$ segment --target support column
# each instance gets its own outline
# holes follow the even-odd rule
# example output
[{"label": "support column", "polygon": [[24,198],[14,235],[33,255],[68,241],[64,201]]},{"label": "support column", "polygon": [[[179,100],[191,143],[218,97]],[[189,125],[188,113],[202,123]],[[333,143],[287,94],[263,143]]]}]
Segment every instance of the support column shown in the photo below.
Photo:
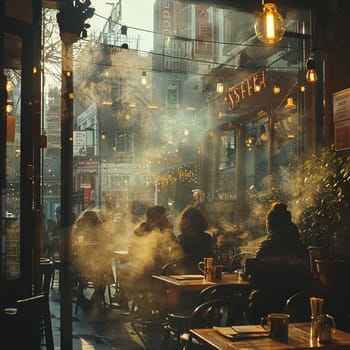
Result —
[{"label": "support column", "polygon": [[72,44],[62,43],[62,67],[61,124],[61,143],[62,147],[61,154],[61,265],[62,281],[60,299],[61,323],[61,349],[72,350],[72,275],[73,271],[72,266],[72,241],[73,197],[73,97],[73,51]]}]

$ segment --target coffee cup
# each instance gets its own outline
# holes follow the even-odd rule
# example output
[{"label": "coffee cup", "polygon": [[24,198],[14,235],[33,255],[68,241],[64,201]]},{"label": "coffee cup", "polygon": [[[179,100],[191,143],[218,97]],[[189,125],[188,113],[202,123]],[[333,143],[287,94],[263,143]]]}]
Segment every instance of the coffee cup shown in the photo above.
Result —
[{"label": "coffee cup", "polygon": [[290,315],[289,314],[277,313],[272,313],[264,317],[261,318],[261,324],[269,333],[270,337],[275,339],[282,340],[287,340],[288,338],[289,322]]},{"label": "coffee cup", "polygon": [[204,258],[202,262],[201,260],[197,265],[198,269],[203,273],[205,280],[210,281],[212,281],[212,272],[213,262],[213,258]]}]

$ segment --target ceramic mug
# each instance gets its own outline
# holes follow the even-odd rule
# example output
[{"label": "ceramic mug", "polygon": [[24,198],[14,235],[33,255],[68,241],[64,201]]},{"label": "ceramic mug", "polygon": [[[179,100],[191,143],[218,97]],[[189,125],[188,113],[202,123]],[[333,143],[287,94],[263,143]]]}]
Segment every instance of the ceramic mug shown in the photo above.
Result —
[{"label": "ceramic mug", "polygon": [[201,260],[197,265],[198,269],[203,273],[205,280],[210,281],[212,281],[212,272],[211,272],[213,264],[213,258],[204,258],[202,262]]},{"label": "ceramic mug", "polygon": [[287,340],[288,338],[289,322],[290,315],[289,314],[277,313],[272,313],[264,317],[261,318],[261,324],[269,333],[270,337],[275,339],[282,340]]}]

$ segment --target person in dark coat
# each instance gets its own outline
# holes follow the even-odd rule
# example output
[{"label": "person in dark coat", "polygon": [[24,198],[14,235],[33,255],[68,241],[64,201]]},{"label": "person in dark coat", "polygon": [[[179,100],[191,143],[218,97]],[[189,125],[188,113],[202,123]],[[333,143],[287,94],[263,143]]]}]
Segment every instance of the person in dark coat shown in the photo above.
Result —
[{"label": "person in dark coat", "polygon": [[287,208],[287,204],[280,202],[274,202],[267,215],[266,221],[267,239],[263,241],[256,254],[254,268],[250,273],[251,277],[250,282],[253,288],[253,291],[250,298],[250,317],[252,322],[257,322],[261,317],[273,312],[283,312],[286,300],[294,293],[307,290],[311,283],[311,275],[309,263],[309,254],[307,248],[301,240],[298,227],[293,223],[290,211]]}]

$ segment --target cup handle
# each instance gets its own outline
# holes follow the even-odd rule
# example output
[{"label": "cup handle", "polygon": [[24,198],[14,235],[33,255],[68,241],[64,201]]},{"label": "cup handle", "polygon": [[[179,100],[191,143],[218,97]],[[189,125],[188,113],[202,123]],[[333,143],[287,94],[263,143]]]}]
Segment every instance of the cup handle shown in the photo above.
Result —
[{"label": "cup handle", "polygon": [[204,262],[202,261],[200,261],[197,265],[198,269],[204,274],[205,274],[205,270],[206,266]]}]

